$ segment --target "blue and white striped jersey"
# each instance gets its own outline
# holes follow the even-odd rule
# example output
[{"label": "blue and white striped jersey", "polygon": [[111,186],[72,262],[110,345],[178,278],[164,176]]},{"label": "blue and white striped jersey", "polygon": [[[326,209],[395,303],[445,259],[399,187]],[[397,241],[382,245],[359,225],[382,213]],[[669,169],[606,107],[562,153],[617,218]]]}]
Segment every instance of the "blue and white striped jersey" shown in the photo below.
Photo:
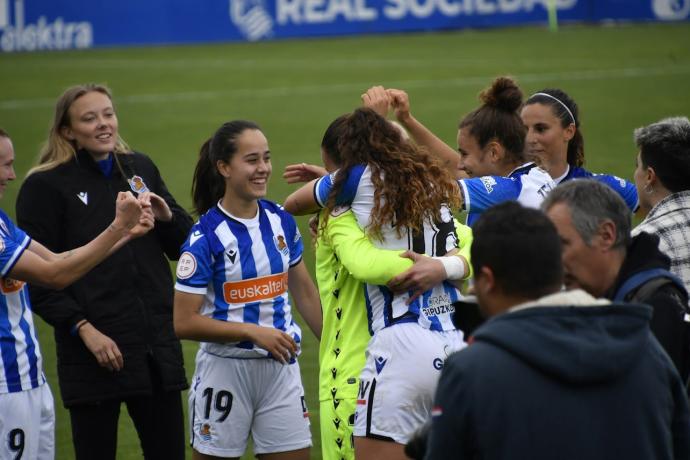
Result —
[{"label": "blue and white striped jersey", "polygon": [[556,185],[548,173],[531,162],[525,164],[514,170],[506,177],[498,176],[487,176],[458,180],[464,195],[464,206],[467,212],[467,225],[473,225],[482,213],[491,207],[502,202],[513,200],[527,207],[538,208],[546,196]]},{"label": "blue and white striped jersey", "polygon": [[10,393],[33,389],[46,382],[42,370],[42,359],[34,325],[26,283],[7,278],[7,276],[31,241],[30,237],[15,225],[4,212],[0,211],[0,354],[0,393]]},{"label": "blue and white striped jersey", "polygon": [[[385,286],[365,284],[366,302],[371,333],[400,322],[418,322],[422,327],[433,330],[455,330],[452,320],[454,309],[452,303],[463,297],[454,284],[445,281],[425,293],[409,305],[405,305],[411,293],[395,295]],[[423,232],[418,235],[408,230],[399,237],[393,227],[389,224],[382,226],[383,241],[371,240],[378,248],[393,250],[412,250],[417,253],[432,256],[442,256],[450,251],[458,248],[458,240],[453,217],[449,208],[445,207],[441,209],[441,222],[425,222]],[[371,167],[363,165],[358,165],[351,168],[341,190],[336,198],[336,205],[351,207],[360,227],[366,230],[371,222],[371,213],[374,203],[374,185],[371,179]],[[337,172],[320,178],[315,184],[314,195],[319,206],[323,207],[327,201],[335,179]]]},{"label": "blue and white striped jersey", "polygon": [[[176,290],[205,296],[201,310],[201,314],[220,321],[251,323],[266,327],[273,327],[291,335],[299,346],[301,339],[301,330],[293,320],[288,293],[288,270],[302,260],[303,246],[302,239],[293,217],[276,204],[265,200],[259,200],[259,208],[256,218],[242,219],[232,216],[218,204],[202,216],[192,228],[188,238],[181,248],[182,257],[178,260]],[[216,343],[202,342],[201,348],[208,353],[220,356],[246,358],[268,357],[268,352],[250,342]]]},{"label": "blue and white striped jersey", "polygon": [[580,178],[591,179],[601,182],[607,185],[617,192],[623,199],[630,210],[634,213],[639,206],[639,200],[636,186],[632,183],[616,176],[607,174],[592,173],[581,167],[569,168],[567,172],[563,177],[554,180],[559,184],[562,182]]}]

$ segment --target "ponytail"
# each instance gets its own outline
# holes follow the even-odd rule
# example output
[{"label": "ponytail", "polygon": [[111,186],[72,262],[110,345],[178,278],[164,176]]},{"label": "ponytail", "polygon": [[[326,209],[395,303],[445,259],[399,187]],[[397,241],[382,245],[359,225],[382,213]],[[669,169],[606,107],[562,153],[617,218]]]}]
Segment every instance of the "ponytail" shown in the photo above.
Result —
[{"label": "ponytail", "polygon": [[210,151],[211,137],[202,146],[199,153],[199,158],[195,168],[192,184],[192,193],[193,205],[197,215],[201,215],[208,211],[221,198],[224,193],[224,182],[217,170],[216,166],[211,162],[210,155]]}]

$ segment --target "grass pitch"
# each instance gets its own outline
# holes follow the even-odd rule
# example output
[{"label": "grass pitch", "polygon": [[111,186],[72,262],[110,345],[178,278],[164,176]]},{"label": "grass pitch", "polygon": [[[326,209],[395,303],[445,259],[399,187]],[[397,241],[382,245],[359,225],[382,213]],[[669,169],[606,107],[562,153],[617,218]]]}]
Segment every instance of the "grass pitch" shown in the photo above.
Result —
[{"label": "grass pitch", "polygon": [[[567,26],[555,34],[541,28],[528,28],[238,44],[157,48],[104,49],[85,51],[0,55],[0,125],[11,133],[15,145],[17,180],[6,192],[1,207],[14,216],[14,200],[21,180],[34,161],[46,135],[56,97],[69,85],[90,81],[106,83],[113,89],[121,134],[133,148],[152,156],[174,196],[189,209],[191,177],[200,144],[224,121],[237,118],[256,120],[266,132],[273,155],[274,173],[267,198],[280,202],[292,189],[279,178],[285,165],[292,162],[319,162],[319,142],[329,121],[359,105],[359,95],[374,83],[408,90],[414,115],[454,147],[458,118],[477,106],[477,95],[496,75],[514,75],[526,94],[548,87],[561,87],[572,96],[580,106],[588,169],[632,178],[636,151],[632,138],[632,129],[671,115],[690,115],[690,23],[629,25],[611,27]],[[56,398],[57,420],[57,459],[73,458],[68,413],[62,408],[56,374],[54,343],[51,328],[38,319],[46,372]],[[320,458],[317,391],[317,344],[304,325],[305,337],[301,366],[312,418],[313,459]],[[125,413],[120,424],[118,459],[141,459],[138,439]],[[185,342],[186,369],[191,377],[197,343]],[[308,245],[305,260],[313,268],[313,255]],[[306,221],[299,219],[304,235]]]}]

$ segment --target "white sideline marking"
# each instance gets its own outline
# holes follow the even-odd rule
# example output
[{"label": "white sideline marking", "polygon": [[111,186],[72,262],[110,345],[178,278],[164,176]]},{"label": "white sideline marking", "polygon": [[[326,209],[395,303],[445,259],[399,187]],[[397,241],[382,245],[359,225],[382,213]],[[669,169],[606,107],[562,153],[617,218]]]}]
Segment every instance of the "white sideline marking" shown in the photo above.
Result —
[{"label": "white sideline marking", "polygon": [[[362,91],[371,86],[373,82],[368,82],[324,84],[320,85],[290,86],[266,88],[251,88],[223,91],[199,91],[145,94],[116,97],[118,105],[195,101],[222,98],[239,98],[311,96],[337,92],[344,93]],[[565,81],[600,80],[623,78],[639,78],[690,74],[690,65],[658,68],[629,68],[569,71],[570,72],[515,74],[518,83],[560,80]],[[478,76],[461,78],[405,80],[384,82],[386,86],[404,89],[438,87],[453,87],[487,85],[496,76]],[[39,98],[30,99],[13,99],[0,101],[0,110],[14,110],[50,107],[54,105],[55,99]]]}]

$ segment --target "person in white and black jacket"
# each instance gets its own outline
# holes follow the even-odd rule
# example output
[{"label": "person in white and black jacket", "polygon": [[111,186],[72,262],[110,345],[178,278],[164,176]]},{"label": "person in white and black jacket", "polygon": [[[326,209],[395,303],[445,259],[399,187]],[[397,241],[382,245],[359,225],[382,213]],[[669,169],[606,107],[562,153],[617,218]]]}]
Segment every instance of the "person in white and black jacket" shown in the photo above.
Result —
[{"label": "person in white and black jacket", "polygon": [[138,432],[145,459],[184,459],[184,435],[181,391],[187,388],[181,346],[173,331],[172,316],[173,284],[168,259],[176,260],[193,220],[176,202],[166,187],[157,168],[146,155],[131,152],[118,134],[118,123],[109,90],[103,86],[90,84],[71,87],[58,100],[53,124],[38,166],[32,169],[22,186],[17,201],[17,220],[30,236],[56,252],[86,243],[106,227],[114,217],[114,198],[119,191],[134,191],[147,206],[152,230],[142,237],[127,244],[69,288],[55,291],[31,285],[35,312],[54,327],[57,348],[59,381],[62,398],[70,413],[76,458],[115,459],[120,405],[124,402]]}]

